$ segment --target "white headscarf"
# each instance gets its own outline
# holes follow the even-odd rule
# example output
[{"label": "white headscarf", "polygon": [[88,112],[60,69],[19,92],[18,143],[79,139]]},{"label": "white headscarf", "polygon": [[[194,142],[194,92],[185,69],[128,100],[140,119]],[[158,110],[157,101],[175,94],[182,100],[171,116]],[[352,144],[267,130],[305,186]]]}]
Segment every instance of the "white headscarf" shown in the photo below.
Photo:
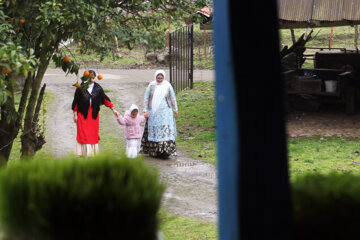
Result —
[{"label": "white headscarf", "polygon": [[129,109],[130,114],[133,110],[137,109],[135,110],[139,110],[137,106],[138,105],[132,104]]},{"label": "white headscarf", "polygon": [[[154,75],[154,78],[155,80],[150,83],[150,85],[155,85],[155,89],[152,100],[152,112],[153,114],[157,112],[163,99],[164,99],[166,95],[169,90],[170,84],[169,82],[165,80],[165,71],[163,70],[157,70]],[[156,80],[156,78],[159,74],[162,74],[164,78],[164,80],[160,83],[159,84]]]}]

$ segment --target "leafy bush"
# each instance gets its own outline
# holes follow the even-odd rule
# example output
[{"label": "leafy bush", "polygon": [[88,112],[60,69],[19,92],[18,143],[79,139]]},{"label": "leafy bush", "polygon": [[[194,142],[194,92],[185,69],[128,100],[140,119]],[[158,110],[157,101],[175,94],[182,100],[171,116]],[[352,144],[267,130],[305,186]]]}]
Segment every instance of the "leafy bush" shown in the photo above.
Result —
[{"label": "leafy bush", "polygon": [[34,160],[12,164],[0,171],[0,224],[6,235],[21,239],[26,236],[26,239],[145,239],[156,239],[157,227],[157,215],[164,186],[158,182],[158,176],[156,171],[147,168],[141,159],[128,159],[123,156],[100,155],[94,158],[80,159],[71,158],[62,160]]},{"label": "leafy bush", "polygon": [[324,239],[328,240],[335,239],[358,239],[360,235],[360,176],[356,175],[335,173],[327,174],[309,174],[297,177],[292,185],[295,231],[298,239],[303,239],[310,240],[314,239],[319,240]]}]

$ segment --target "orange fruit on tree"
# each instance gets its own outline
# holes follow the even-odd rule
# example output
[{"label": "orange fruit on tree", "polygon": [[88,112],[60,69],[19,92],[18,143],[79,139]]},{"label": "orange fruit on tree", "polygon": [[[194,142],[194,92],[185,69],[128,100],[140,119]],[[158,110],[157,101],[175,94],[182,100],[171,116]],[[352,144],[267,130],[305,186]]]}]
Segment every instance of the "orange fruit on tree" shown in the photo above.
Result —
[{"label": "orange fruit on tree", "polygon": [[2,71],[5,72],[6,70],[6,68],[4,67],[2,67]]},{"label": "orange fruit on tree", "polygon": [[65,62],[69,62],[70,60],[71,59],[67,56],[65,56],[63,60]]},{"label": "orange fruit on tree", "polygon": [[97,79],[98,77],[98,80],[102,80],[103,78],[103,76],[102,75],[98,75]]},{"label": "orange fruit on tree", "polygon": [[24,19],[20,19],[20,23],[23,23],[21,24],[25,23],[25,20]]},{"label": "orange fruit on tree", "polygon": [[85,70],[83,76],[89,76],[89,71],[86,70],[86,72]]},{"label": "orange fruit on tree", "polygon": [[7,70],[6,73],[7,74],[13,73],[12,72],[11,68],[10,70]]},{"label": "orange fruit on tree", "polygon": [[80,83],[78,81],[75,85],[75,87],[79,88],[80,87]]}]

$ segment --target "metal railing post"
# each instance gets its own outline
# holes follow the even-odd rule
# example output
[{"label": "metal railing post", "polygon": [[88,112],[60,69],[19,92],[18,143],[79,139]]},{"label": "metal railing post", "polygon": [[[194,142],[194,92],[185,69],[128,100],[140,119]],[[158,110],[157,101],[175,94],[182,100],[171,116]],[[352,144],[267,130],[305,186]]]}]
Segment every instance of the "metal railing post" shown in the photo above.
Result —
[{"label": "metal railing post", "polygon": [[194,41],[193,36],[193,23],[191,26],[191,38],[190,36],[191,46],[190,66],[191,64],[190,69],[190,88],[193,89],[193,45]]},{"label": "metal railing post", "polygon": [[171,37],[172,33],[169,33],[168,37],[169,35],[169,68],[170,82],[172,85],[174,87],[172,75],[172,39]]}]

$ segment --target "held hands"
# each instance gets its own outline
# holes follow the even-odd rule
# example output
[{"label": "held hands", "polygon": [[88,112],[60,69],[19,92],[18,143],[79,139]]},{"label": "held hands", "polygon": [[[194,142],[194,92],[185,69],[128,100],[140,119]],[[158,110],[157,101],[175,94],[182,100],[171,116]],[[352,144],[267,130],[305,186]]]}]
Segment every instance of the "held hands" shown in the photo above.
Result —
[{"label": "held hands", "polygon": [[117,117],[121,116],[120,115],[118,111],[117,111],[113,108],[112,110],[114,115]]}]

